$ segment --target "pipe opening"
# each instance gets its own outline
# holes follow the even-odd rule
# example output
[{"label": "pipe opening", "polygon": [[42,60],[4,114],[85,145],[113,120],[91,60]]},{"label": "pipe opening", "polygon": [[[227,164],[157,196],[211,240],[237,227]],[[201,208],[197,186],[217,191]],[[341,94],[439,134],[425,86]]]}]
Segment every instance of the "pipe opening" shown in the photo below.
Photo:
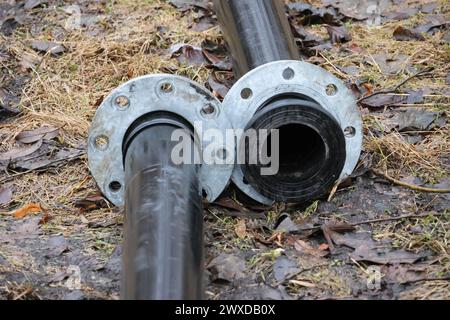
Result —
[{"label": "pipe opening", "polygon": [[[306,125],[300,124],[289,124],[279,127],[279,171],[273,178],[285,182],[295,182],[298,178],[306,179],[317,173],[323,167],[326,160],[326,146],[321,136],[312,128]],[[269,157],[272,157],[271,152],[272,148],[271,141],[273,136],[269,135],[266,143]]]},{"label": "pipe opening", "polygon": [[[268,135],[265,141],[257,143],[264,148],[260,151],[260,160],[262,154],[267,154],[268,160],[260,161],[256,164],[247,162],[241,166],[245,179],[259,192],[266,197],[274,200],[300,203],[320,197],[330,190],[342,171],[346,158],[344,133],[336,119],[325,110],[317,102],[300,95],[285,94],[276,96],[262,105],[246,129],[265,130],[276,130],[279,138],[272,141],[272,134]],[[247,142],[242,141],[248,160],[250,152],[253,148]],[[273,152],[278,152],[278,168],[275,163],[276,158]],[[278,148],[271,145],[278,140]]]}]

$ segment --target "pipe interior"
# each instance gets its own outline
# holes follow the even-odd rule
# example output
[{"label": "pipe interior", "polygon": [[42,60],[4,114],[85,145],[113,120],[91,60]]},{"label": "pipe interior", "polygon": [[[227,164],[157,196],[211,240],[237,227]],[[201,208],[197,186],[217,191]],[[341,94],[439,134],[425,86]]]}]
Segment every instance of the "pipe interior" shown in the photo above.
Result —
[{"label": "pipe interior", "polygon": [[[289,182],[301,179],[306,179],[312,176],[319,171],[324,166],[326,159],[326,147],[324,142],[320,135],[312,128],[306,125],[294,123],[282,126],[278,128],[279,132],[279,172],[272,178],[285,182]],[[268,153],[271,157],[271,136],[269,136],[267,141],[268,147]]]}]

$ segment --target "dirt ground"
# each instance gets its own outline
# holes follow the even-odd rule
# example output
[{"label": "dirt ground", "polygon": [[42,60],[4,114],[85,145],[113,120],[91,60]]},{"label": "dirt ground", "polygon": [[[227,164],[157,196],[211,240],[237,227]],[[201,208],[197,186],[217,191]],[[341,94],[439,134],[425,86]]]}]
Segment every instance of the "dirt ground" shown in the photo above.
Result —
[{"label": "dirt ground", "polygon": [[[326,69],[345,81],[357,97],[365,125],[364,151],[355,174],[337,185],[330,196],[301,207],[279,203],[268,209],[252,203],[231,186],[215,204],[205,204],[206,299],[450,299],[449,220],[450,188],[449,169],[450,149],[448,116],[450,101],[450,5],[445,1],[354,1],[354,6],[340,0],[316,0],[302,3],[290,1],[288,13],[303,59]],[[132,78],[151,73],[168,73],[186,76],[206,86],[222,99],[234,80],[221,33],[208,2],[143,0],[91,1],[0,0],[0,299],[119,299],[123,214],[101,196],[89,172],[85,150],[88,130],[96,109],[112,89]]]}]

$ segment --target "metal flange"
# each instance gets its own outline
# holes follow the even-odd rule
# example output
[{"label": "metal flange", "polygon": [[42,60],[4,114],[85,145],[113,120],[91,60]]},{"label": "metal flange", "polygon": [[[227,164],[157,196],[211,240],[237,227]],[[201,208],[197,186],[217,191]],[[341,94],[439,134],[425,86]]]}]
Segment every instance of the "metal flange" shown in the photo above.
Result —
[{"label": "metal flange", "polygon": [[[125,176],[122,149],[125,136],[128,129],[136,120],[149,113],[160,111],[172,112],[182,117],[196,129],[200,123],[204,131],[211,129],[222,131],[225,137],[225,130],[232,128],[231,124],[223,110],[221,103],[207,90],[193,81],[179,76],[158,74],[145,76],[131,80],[113,91],[103,102],[97,111],[88,137],[88,159],[91,172],[103,194],[114,204],[118,206],[124,206]],[[233,164],[223,164],[210,161],[201,165],[200,174],[200,184],[208,200],[212,202],[219,196],[229,183],[233,168]],[[197,131],[194,132],[202,150],[208,145],[210,141],[204,141]],[[233,152],[233,146],[224,145],[219,148],[217,158],[225,151]]]},{"label": "metal flange", "polygon": [[[245,129],[260,107],[267,101],[279,95],[293,93],[308,97],[320,105],[334,117],[344,132],[346,145],[346,161],[340,177],[342,178],[351,174],[356,166],[361,152],[363,135],[362,120],[353,93],[347,88],[343,82],[322,68],[309,63],[297,61],[286,60],[268,63],[252,70],[238,80],[228,93],[223,102],[223,107],[233,125],[233,129]],[[258,202],[271,205],[274,201],[257,192],[250,184],[245,183],[244,175],[241,166],[235,166],[232,177],[233,182],[246,194]],[[237,141],[240,146],[240,136]]]}]

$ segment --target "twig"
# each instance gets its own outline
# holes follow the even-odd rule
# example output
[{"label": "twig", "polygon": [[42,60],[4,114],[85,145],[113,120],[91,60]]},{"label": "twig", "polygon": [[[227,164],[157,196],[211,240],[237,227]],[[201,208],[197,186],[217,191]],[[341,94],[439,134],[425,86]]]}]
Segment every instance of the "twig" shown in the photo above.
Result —
[{"label": "twig", "polygon": [[450,193],[450,189],[436,189],[424,187],[419,186],[407,183],[396,179],[389,176],[388,174],[376,169],[371,169],[373,173],[384,178],[393,183],[416,191],[434,193]]},{"label": "twig", "polygon": [[278,282],[277,284],[280,285],[285,282],[291,280],[297,276],[305,272],[310,271],[314,269],[329,266],[329,265],[328,261],[327,263],[317,264],[319,265],[314,265],[310,267],[303,269],[293,274]]},{"label": "twig", "polygon": [[408,284],[421,282],[436,281],[448,281],[450,280],[450,276],[446,277],[442,277],[442,278],[435,277],[437,278],[425,278],[413,280],[402,282],[400,283],[403,284]]},{"label": "twig", "polygon": [[415,218],[417,219],[426,218],[430,216],[442,216],[442,214],[438,213],[429,213],[431,214],[413,215],[406,215],[395,217],[384,218],[368,220],[363,221],[355,223],[351,223],[350,225],[352,226],[356,226],[366,224],[378,223],[383,222],[394,221],[406,219]]},{"label": "twig", "polygon": [[[357,226],[367,224],[379,223],[391,221],[395,221],[407,219],[422,219],[426,218],[430,216],[443,216],[443,214],[439,213],[428,213],[430,214],[414,215],[414,214],[395,217],[384,218],[368,220],[363,221],[354,223],[348,223],[349,226]],[[310,231],[316,232],[322,229],[323,226],[313,226],[315,227],[301,228],[297,229],[289,232],[289,234],[295,234],[303,232]]]},{"label": "twig", "polygon": [[409,77],[405,79],[401,82],[398,84],[392,89],[381,90],[373,93],[365,97],[363,97],[357,100],[358,104],[359,103],[370,98],[381,94],[385,94],[394,93],[404,85],[411,80],[417,77],[426,73],[430,72],[433,68],[427,68],[427,69],[420,71]]},{"label": "twig", "polygon": [[18,300],[24,296],[25,296],[33,292],[33,288],[26,288],[23,292],[13,298],[13,300]]},{"label": "twig", "polygon": [[333,198],[338,189],[341,184],[347,177],[342,177],[344,178],[339,179],[335,184],[333,187],[327,200],[327,202],[331,202],[331,201]]},{"label": "twig", "polygon": [[348,78],[346,79],[350,78],[345,74],[340,71],[328,58],[321,53],[319,51],[320,56],[326,60],[327,64],[329,64],[336,72],[337,73],[343,78]]}]

